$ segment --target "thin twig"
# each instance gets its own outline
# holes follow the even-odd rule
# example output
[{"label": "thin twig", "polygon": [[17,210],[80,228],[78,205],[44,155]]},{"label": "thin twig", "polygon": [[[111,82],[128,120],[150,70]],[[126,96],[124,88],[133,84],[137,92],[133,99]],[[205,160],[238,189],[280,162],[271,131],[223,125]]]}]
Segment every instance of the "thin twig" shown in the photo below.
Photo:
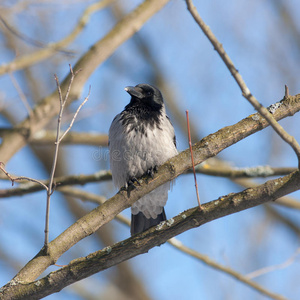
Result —
[{"label": "thin twig", "polygon": [[44,245],[46,252],[48,251],[49,237],[49,226],[50,204],[50,199],[54,189],[53,185],[55,172],[57,163],[59,147],[61,141],[66,134],[71,128],[78,113],[81,108],[88,99],[90,92],[83,102],[79,107],[76,112],[68,129],[60,138],[62,117],[65,105],[68,99],[72,85],[74,79],[80,70],[78,70],[74,73],[71,65],[69,65],[71,76],[68,87],[66,92],[65,97],[63,97],[58,77],[54,75],[57,87],[59,97],[60,105],[60,111],[58,116],[57,127],[56,139],[55,144],[55,149],[49,183],[47,193],[46,215],[45,220],[45,231],[44,229],[45,237]]},{"label": "thin twig", "polygon": [[192,256],[201,261],[205,264],[211,267],[227,274],[255,289],[261,293],[273,299],[280,300],[286,299],[286,298],[278,294],[269,291],[250,279],[246,276],[228,267],[222,265],[216,262],[209,257],[187,247],[178,240],[174,238],[172,238],[167,242],[177,249],[191,256]]},{"label": "thin twig", "polygon": [[[83,185],[87,183],[97,182],[101,182],[111,180],[111,171],[102,170],[95,173],[86,175],[80,174],[82,175],[73,175],[67,176],[55,177],[53,181],[56,183],[56,189],[66,186],[73,185]],[[23,184],[15,188],[5,189],[0,189],[0,198],[5,198],[14,196],[23,195],[40,191],[43,189],[39,185],[35,184]],[[29,181],[37,182],[48,190],[49,180],[39,180],[33,179]],[[10,176],[9,179],[16,181],[19,179],[22,181],[23,177],[18,176],[13,177],[9,174],[5,176]],[[28,177],[24,178],[30,180]]]},{"label": "thin twig", "polygon": [[199,14],[196,8],[191,0],[186,0],[187,5],[188,9],[195,20],[220,56],[235,80],[239,86],[242,92],[242,94],[250,103],[268,122],[280,137],[292,147],[298,159],[298,168],[300,168],[300,146],[297,142],[294,137],[288,134],[283,128],[275,119],[271,113],[261,104],[257,100],[251,93],[245,82],[228,55],[225,51],[222,45],[218,40],[209,27],[205,23]]},{"label": "thin twig", "polygon": [[[45,225],[44,234],[45,232],[44,242],[44,246],[46,250],[47,253],[48,251],[49,237],[49,226],[50,204],[50,199],[53,192],[53,189],[52,189],[54,177],[57,161],[59,145],[59,143],[57,143],[59,139],[61,123],[62,115],[64,107],[64,103],[62,95],[62,93],[60,85],[59,80],[56,74],[54,76],[56,81],[57,89],[59,97],[60,105],[60,110],[58,118],[57,131],[56,136],[55,151],[51,170],[49,183],[47,193],[46,208]],[[72,74],[68,88],[68,90],[69,90],[74,78],[73,72],[70,73]]]},{"label": "thin twig", "polygon": [[[233,167],[218,165],[217,166],[206,163],[196,166],[195,169],[196,173],[206,174],[205,175],[221,177],[233,179],[244,178],[256,178],[277,176],[286,175],[297,170],[297,168],[287,167],[272,167],[267,165],[263,166],[248,167],[242,168]],[[194,170],[188,170],[187,173],[190,173]]]},{"label": "thin twig", "polygon": [[80,105],[75,113],[67,130],[63,133],[61,137],[60,137],[58,142],[60,143],[65,136],[70,130],[72,127],[77,116],[79,112],[83,106],[88,100],[90,95],[91,90],[91,86],[90,85],[89,90],[87,97],[84,100]]},{"label": "thin twig", "polygon": [[289,96],[289,89],[287,85],[285,85],[285,94],[284,98],[288,98]]},{"label": "thin twig", "polygon": [[29,116],[31,116],[33,112],[24,93],[21,88],[18,82],[11,72],[10,71],[9,75],[14,86],[21,100],[27,111]]},{"label": "thin twig", "polygon": [[295,260],[300,254],[300,248],[298,248],[293,254],[293,255],[284,262],[280,264],[266,267],[262,268],[245,275],[246,278],[251,279],[258,277],[277,270],[286,268],[287,267],[292,264]]},{"label": "thin twig", "polygon": [[191,139],[190,128],[189,119],[189,115],[188,110],[186,110],[187,126],[188,135],[189,145],[189,149],[190,149],[192,165],[194,177],[195,185],[196,192],[198,204],[199,205],[199,209],[202,210],[199,194],[198,189],[197,179],[196,176],[194,160],[192,146]]},{"label": "thin twig", "polygon": [[48,190],[48,188],[42,181],[38,180],[28,177],[24,176],[14,177],[9,174],[4,168],[5,166],[3,162],[0,162],[0,170],[2,170],[12,183],[12,187],[13,186],[15,181],[19,181],[24,180],[30,181],[36,183],[40,185],[47,190]]}]

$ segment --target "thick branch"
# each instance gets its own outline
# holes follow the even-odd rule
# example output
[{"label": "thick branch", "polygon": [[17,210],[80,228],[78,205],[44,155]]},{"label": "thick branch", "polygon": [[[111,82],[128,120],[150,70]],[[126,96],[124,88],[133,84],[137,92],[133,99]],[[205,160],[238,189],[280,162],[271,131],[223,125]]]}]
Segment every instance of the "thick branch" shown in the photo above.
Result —
[{"label": "thick branch", "polygon": [[[69,265],[60,269],[37,281],[29,283],[21,282],[15,278],[12,283],[5,286],[2,290],[3,299],[24,299],[24,297],[30,297],[30,299],[38,299],[59,291],[66,286],[136,256],[147,252],[152,248],[160,245],[164,243],[169,239],[190,229],[198,227],[206,223],[225,216],[274,200],[294,191],[300,189],[300,173],[297,171],[284,177],[269,181],[255,188],[251,188],[247,189],[242,192],[222,197],[218,199],[202,205],[203,210],[200,211],[198,207],[190,209],[167,221],[140,234],[99,251],[94,252],[86,257],[73,260]],[[282,297],[276,299],[285,299]]]},{"label": "thick branch", "polygon": [[[271,292],[263,287],[257,283],[249,279],[248,276],[243,275],[227,266],[222,265],[209,257],[194,250],[182,244],[179,240],[175,238],[170,238],[167,242],[175,248],[182,252],[194,257],[198,260],[206,265],[224,273],[251,287],[257,291],[274,299],[278,300],[283,298],[279,295]],[[70,188],[63,188],[63,192],[73,197],[79,198],[84,201],[88,200],[89,201],[92,199],[95,203],[102,204],[106,199],[103,197],[90,193]],[[116,220],[130,227],[130,220],[121,214],[116,216]],[[275,202],[277,202],[285,197],[282,197]]]}]

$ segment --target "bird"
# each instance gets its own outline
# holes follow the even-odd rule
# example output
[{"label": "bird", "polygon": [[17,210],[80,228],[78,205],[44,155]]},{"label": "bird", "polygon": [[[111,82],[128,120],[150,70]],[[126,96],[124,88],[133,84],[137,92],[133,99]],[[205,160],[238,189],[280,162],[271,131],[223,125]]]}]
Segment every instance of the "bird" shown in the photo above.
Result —
[{"label": "bird", "polygon": [[[135,86],[128,86],[124,89],[131,97],[129,104],[125,106],[124,110],[120,113],[116,115],[111,124],[109,131],[109,142],[110,164],[113,183],[118,189],[127,188],[135,182],[139,183],[138,178],[146,174],[152,177],[157,170],[157,168],[178,153],[176,146],[176,138],[173,126],[166,112],[162,94],[159,89],[149,84],[142,83]],[[131,236],[143,232],[153,226],[157,225],[161,222],[166,220],[166,216],[164,208],[167,201],[171,183],[167,182],[146,195],[142,197],[131,206]]]}]

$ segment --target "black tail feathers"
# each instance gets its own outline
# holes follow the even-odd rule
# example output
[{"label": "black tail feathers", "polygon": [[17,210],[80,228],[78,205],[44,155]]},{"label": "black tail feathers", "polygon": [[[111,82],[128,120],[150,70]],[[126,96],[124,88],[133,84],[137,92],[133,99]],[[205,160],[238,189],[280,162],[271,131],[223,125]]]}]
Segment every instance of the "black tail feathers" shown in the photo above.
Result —
[{"label": "black tail feathers", "polygon": [[157,216],[157,218],[149,218],[151,219],[146,218],[144,214],[141,212],[135,215],[132,214],[131,217],[131,236],[133,236],[135,234],[140,233],[150,228],[150,227],[158,225],[161,222],[166,220],[166,217],[164,209],[163,209],[162,213]]}]

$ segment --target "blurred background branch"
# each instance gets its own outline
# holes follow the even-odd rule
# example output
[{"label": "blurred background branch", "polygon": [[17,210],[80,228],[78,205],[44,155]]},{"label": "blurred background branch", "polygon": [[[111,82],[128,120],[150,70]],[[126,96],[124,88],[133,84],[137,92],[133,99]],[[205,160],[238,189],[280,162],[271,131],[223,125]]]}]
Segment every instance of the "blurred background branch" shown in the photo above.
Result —
[{"label": "blurred background branch", "polygon": [[109,5],[114,1],[112,0],[102,0],[87,7],[80,18],[75,27],[70,34],[60,41],[55,43],[52,43],[48,45],[43,44],[26,36],[10,26],[0,14],[0,20],[5,27],[13,34],[17,37],[32,45],[43,48],[43,49],[35,51],[29,54],[24,55],[16,58],[11,62],[0,66],[0,75],[13,72],[22,69],[26,68],[42,61],[59,52],[63,52],[63,54],[72,54],[72,51],[68,51],[64,49],[67,46],[80,34],[90,20],[91,15],[99,10],[103,9]]},{"label": "blurred background branch", "polygon": [[[128,96],[122,91],[125,86],[146,82],[156,85],[162,90],[169,114],[176,131],[179,150],[187,149],[185,110],[189,109],[192,137],[194,142],[253,113],[248,104],[241,101],[240,92],[208,42],[192,20],[183,1],[172,1],[141,28],[134,28],[130,39],[107,54],[113,43],[117,43],[118,31],[115,26],[122,19],[124,24],[134,24],[135,15],[131,14],[141,1],[45,0],[4,1],[0,5],[0,15],[6,24],[0,23],[1,68],[9,67],[12,73],[3,73],[0,79],[0,143],[5,142],[6,154],[0,153],[0,161],[10,158],[5,166],[10,173],[35,178],[48,178],[53,149],[55,123],[50,116],[55,116],[58,102],[53,98],[53,106],[45,106],[40,115],[32,117],[25,127],[16,126],[28,117],[28,112],[54,91],[53,73],[66,79],[69,64],[75,65],[88,53],[95,53],[84,78],[75,85],[73,99],[87,94],[89,84],[93,86],[91,99],[62,143],[58,164],[58,181],[77,182],[81,187],[56,186],[62,192],[53,194],[52,213],[50,224],[52,239],[92,209],[102,200],[110,198],[116,191],[110,182],[106,134],[113,117],[128,103]],[[236,1],[228,2],[218,1],[195,3],[208,24],[237,64],[251,90],[266,107],[284,95],[284,85],[288,86],[291,94],[299,93],[298,65],[300,49],[299,37],[300,25],[298,21],[299,7],[294,1]],[[172,299],[177,298],[202,299],[257,299],[257,292],[242,285],[236,285],[236,280],[194,263],[194,259],[165,245],[136,258],[70,286],[59,293],[60,299]],[[184,245],[189,245],[218,263],[245,274],[264,267],[278,265],[294,254],[299,245],[299,192],[275,202],[210,222],[199,229],[186,232],[179,237]],[[238,143],[197,167],[200,196],[203,202],[265,182],[264,176],[281,176],[294,170],[297,163],[290,149],[279,140],[276,133],[267,129]],[[0,280],[4,285],[41,247],[45,205],[39,192],[12,197],[0,203]],[[115,222],[111,222],[69,250],[58,263],[64,265],[74,259],[110,245],[129,236],[128,228]],[[256,278],[256,282],[270,291],[294,299],[300,292],[298,282],[299,259],[295,259],[291,265]],[[177,179],[169,198],[166,210],[169,218],[195,205],[194,191],[191,179],[188,174]],[[299,119],[293,116],[280,122],[287,131],[299,140]],[[67,108],[62,130],[67,128],[77,106],[72,103]],[[112,30],[116,34],[99,45],[98,52],[92,48]],[[8,180],[0,180],[0,189],[12,192]],[[162,1],[146,1],[152,5],[163,5]],[[27,57],[33,61],[25,59],[22,68],[17,62]],[[16,188],[26,189],[26,185],[20,184]],[[57,299],[58,295],[51,295],[48,299]],[[21,100],[26,98],[27,110]],[[201,278],[205,278],[205,284],[201,284]]]}]

